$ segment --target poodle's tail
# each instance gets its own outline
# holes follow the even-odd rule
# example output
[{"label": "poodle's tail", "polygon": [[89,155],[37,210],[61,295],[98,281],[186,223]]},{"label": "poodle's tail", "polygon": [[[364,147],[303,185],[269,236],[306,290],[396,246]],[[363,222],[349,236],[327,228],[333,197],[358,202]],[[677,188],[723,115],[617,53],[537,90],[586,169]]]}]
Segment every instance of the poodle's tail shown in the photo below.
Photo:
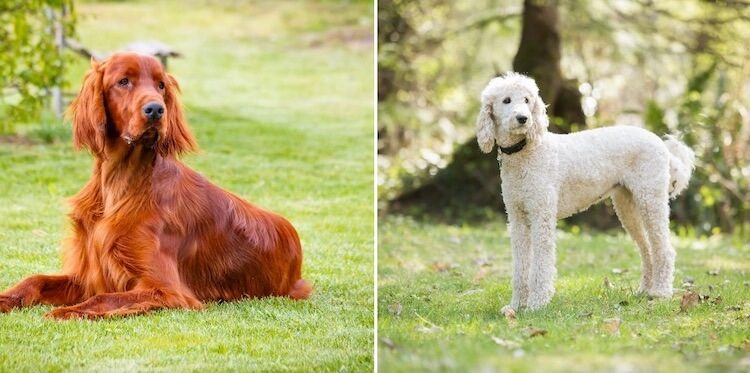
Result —
[{"label": "poodle's tail", "polygon": [[687,188],[692,172],[694,168],[695,156],[694,152],[683,143],[672,136],[668,135],[664,138],[664,142],[670,154],[670,198],[676,198],[683,190]]}]

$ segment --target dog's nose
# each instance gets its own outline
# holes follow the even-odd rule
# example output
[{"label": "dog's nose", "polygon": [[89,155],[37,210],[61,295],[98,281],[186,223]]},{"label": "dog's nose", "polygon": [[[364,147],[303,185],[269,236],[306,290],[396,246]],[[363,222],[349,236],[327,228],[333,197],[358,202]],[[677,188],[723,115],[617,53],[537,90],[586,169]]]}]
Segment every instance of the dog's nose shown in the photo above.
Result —
[{"label": "dog's nose", "polygon": [[523,115],[518,115],[517,117],[516,115],[516,120],[521,124],[525,124],[528,119],[529,118]]},{"label": "dog's nose", "polygon": [[163,105],[157,102],[148,102],[143,108],[143,112],[147,119],[154,121],[159,120],[162,116],[165,110]]}]

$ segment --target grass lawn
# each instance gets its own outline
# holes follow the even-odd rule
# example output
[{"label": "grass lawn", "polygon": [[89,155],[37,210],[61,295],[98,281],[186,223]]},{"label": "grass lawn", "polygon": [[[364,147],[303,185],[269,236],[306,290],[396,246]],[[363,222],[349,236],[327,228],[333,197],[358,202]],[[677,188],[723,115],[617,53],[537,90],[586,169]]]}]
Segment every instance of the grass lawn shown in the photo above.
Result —
[{"label": "grass lawn", "polygon": [[[750,371],[750,244],[721,237],[698,240],[672,238],[677,251],[676,295],[670,300],[652,300],[634,295],[640,277],[640,262],[636,246],[624,233],[594,234],[558,232],[558,267],[557,292],[550,305],[539,311],[518,313],[515,320],[504,318],[499,309],[511,300],[509,236],[502,221],[462,227],[422,223],[398,215],[379,219],[378,366],[383,372],[403,372],[429,370],[536,372],[659,372]],[[695,303],[689,302],[681,309],[682,297],[690,287],[705,300]]]},{"label": "grass lawn", "polygon": [[[136,370],[191,371],[291,370],[296,371],[371,371],[373,366],[373,113],[373,7],[371,2],[310,2],[292,1],[217,2],[167,1],[77,3],[79,41],[98,52],[108,52],[134,40],[161,40],[184,55],[170,61],[170,70],[181,84],[187,117],[203,151],[184,160],[217,184],[290,219],[299,231],[305,251],[303,275],[317,290],[309,301],[296,302],[284,299],[250,300],[226,304],[209,304],[205,312],[161,311],[150,315],[117,320],[57,322],[41,317],[50,307],[41,306],[0,315],[0,371],[131,371]],[[4,289],[33,273],[55,273],[60,267],[59,246],[67,231],[65,198],[74,194],[89,177],[93,159],[86,153],[73,153],[67,126],[54,122],[41,130],[64,136],[51,145],[0,142],[0,288]],[[76,92],[89,62],[80,59],[69,69],[70,90]]]}]

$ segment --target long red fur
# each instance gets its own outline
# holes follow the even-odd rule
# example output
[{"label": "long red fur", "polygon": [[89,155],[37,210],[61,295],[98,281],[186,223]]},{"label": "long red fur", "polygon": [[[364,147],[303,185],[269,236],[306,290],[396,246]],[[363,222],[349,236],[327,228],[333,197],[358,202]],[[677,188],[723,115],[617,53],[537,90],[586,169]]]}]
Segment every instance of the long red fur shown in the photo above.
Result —
[{"label": "long red fur", "polygon": [[[280,296],[303,300],[311,294],[312,287],[301,278],[302,250],[297,232],[285,218],[257,207],[216,186],[178,160],[177,155],[197,149],[196,143],[184,119],[178,97],[179,85],[154,58],[131,53],[119,53],[100,63],[94,62],[70,111],[76,148],[89,148],[96,158],[91,178],[71,201],[72,236],[65,245],[63,274],[31,276],[0,295],[0,312],[38,304],[62,306],[47,313],[52,318],[98,318],[139,314],[162,308],[202,308],[205,301],[227,301],[250,297]],[[165,112],[161,119],[148,121],[141,110],[148,101],[163,104]],[[127,78],[127,85],[120,84]]]}]

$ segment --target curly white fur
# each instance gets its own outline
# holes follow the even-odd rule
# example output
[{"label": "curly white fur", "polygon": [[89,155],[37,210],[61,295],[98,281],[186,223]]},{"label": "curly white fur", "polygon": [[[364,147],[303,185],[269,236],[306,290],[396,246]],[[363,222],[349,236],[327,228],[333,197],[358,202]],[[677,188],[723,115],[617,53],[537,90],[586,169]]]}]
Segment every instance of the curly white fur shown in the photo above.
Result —
[{"label": "curly white fur", "polygon": [[564,135],[547,133],[548,121],[545,107],[534,79],[512,72],[491,80],[481,95],[481,108],[477,123],[477,139],[482,152],[491,152],[495,144],[507,148],[524,140],[528,143],[519,151],[512,154],[499,153],[504,201],[509,220],[513,261],[512,298],[510,306],[514,309],[537,309],[549,303],[554,293],[556,221],[586,209],[593,204],[607,197],[612,198],[616,212],[623,226],[639,247],[642,261],[640,292],[659,297],[671,297],[674,272],[675,252],[669,241],[669,197],[675,197],[686,188],[694,166],[694,154],[687,146],[671,137],[663,140],[647,130],[630,126],[617,126],[595,129]]}]

